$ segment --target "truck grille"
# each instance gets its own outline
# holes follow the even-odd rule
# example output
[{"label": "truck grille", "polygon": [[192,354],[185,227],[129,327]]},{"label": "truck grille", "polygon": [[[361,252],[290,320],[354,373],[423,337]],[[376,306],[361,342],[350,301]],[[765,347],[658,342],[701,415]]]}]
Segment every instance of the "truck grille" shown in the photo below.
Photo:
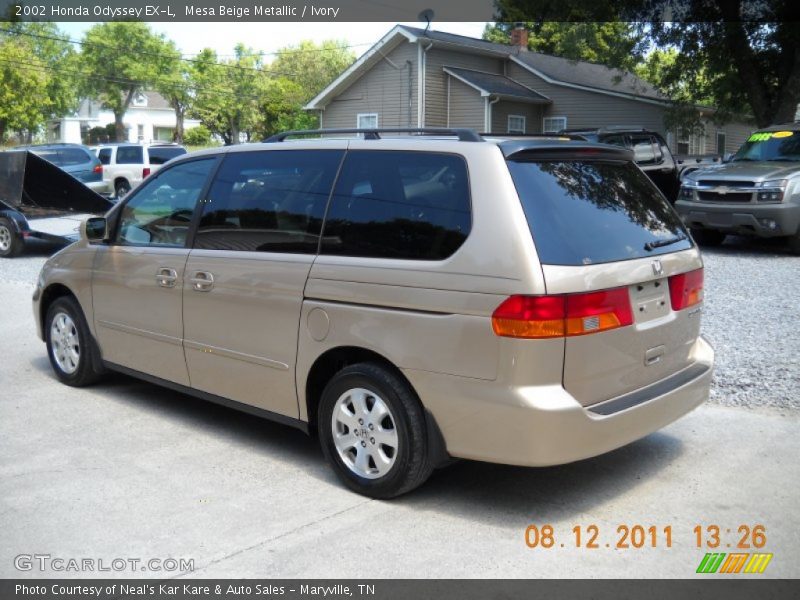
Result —
[{"label": "truck grille", "polygon": [[698,182],[699,185],[704,186],[717,186],[742,187],[754,187],[756,183],[752,181],[724,180],[703,180]]},{"label": "truck grille", "polygon": [[742,203],[751,202],[752,198],[752,194],[748,193],[732,193],[720,194],[716,192],[708,191],[699,191],[698,196],[701,201],[714,202],[738,202]]}]

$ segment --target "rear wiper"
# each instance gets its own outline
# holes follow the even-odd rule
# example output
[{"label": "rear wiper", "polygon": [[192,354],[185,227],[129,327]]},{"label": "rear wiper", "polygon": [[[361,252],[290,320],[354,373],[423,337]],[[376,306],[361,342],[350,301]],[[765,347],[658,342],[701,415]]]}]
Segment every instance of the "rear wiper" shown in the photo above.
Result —
[{"label": "rear wiper", "polygon": [[657,248],[668,246],[687,239],[685,235],[680,235],[673,238],[666,239],[649,242],[645,243],[644,248],[647,251],[651,251]]}]

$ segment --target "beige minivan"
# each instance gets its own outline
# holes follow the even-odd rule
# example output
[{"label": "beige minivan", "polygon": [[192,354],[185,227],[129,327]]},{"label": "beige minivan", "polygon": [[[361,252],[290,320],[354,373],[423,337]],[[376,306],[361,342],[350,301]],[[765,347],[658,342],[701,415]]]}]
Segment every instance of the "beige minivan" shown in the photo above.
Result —
[{"label": "beige minivan", "polygon": [[562,464],[598,455],[650,434],[695,408],[708,397],[714,351],[700,335],[703,275],[701,255],[672,207],[635,164],[630,150],[563,137],[492,138],[464,130],[386,132],[327,130],[321,139],[296,139],[298,131],[260,143],[198,152],[173,159],[106,215],[86,221],[81,240],[50,258],[43,267],[34,296],[34,314],[56,375],[67,385],[85,386],[110,369],[317,433],[324,453],[337,475],[354,491],[377,498],[395,497],[423,483],[435,468],[455,457],[527,466]]}]

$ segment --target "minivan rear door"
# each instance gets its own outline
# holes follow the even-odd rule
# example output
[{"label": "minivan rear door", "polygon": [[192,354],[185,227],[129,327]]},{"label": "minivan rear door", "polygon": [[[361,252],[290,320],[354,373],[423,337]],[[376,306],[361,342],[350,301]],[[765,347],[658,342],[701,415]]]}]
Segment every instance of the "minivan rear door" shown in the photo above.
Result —
[{"label": "minivan rear door", "polygon": [[670,292],[670,276],[702,268],[699,255],[678,216],[644,174],[620,153],[606,152],[597,147],[564,155],[544,157],[525,153],[511,157],[509,168],[520,196],[542,267],[548,294],[578,295],[597,290],[621,289],[624,293],[619,298],[627,298],[632,315],[631,324],[594,332],[595,320],[584,320],[585,331],[566,338],[563,385],[581,404],[588,406],[654,383],[680,371],[692,364],[691,350],[699,334],[698,306],[675,311]]}]

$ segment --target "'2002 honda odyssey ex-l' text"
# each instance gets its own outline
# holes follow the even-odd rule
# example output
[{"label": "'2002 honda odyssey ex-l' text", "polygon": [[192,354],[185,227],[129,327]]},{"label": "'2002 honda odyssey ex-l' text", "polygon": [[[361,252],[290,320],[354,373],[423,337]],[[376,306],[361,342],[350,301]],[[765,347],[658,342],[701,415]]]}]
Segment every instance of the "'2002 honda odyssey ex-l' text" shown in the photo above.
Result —
[{"label": "'2002 honda odyssey ex-l' text", "polygon": [[196,152],[172,160],[103,217],[86,220],[80,240],[47,260],[34,293],[34,315],[57,377],[67,385],[89,385],[108,368],[317,433],[326,458],[346,486],[371,497],[390,498],[413,489],[452,457],[528,466],[555,465],[598,455],[650,434],[695,408],[708,397],[714,351],[700,335],[703,269],[700,253],[674,210],[633,161],[631,150],[564,137],[484,138],[470,130],[362,131],[324,130],[320,139],[287,139],[315,132],[284,133],[262,143]]}]

